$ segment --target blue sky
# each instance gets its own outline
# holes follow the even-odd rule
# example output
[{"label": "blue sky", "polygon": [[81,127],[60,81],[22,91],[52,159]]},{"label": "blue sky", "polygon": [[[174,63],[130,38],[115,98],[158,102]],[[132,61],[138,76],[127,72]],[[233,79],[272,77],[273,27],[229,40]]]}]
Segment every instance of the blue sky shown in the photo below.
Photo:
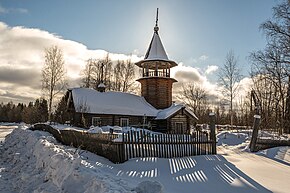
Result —
[{"label": "blue sky", "polygon": [[[247,59],[250,52],[264,48],[266,44],[266,38],[259,29],[259,25],[272,17],[272,7],[281,1],[275,0],[149,0],[144,1],[138,0],[88,0],[84,1],[78,0],[51,0],[47,1],[31,0],[0,0],[0,72],[0,100],[14,100],[21,96],[25,102],[34,98],[40,93],[35,91],[34,95],[23,97],[24,93],[11,92],[15,90],[27,89],[27,85],[19,85],[25,82],[37,83],[38,87],[34,85],[29,89],[39,89],[40,75],[43,52],[43,48],[48,46],[50,41],[60,43],[65,50],[66,62],[70,64],[69,75],[74,74],[76,80],[84,65],[86,55],[82,52],[91,53],[95,50],[104,50],[111,53],[125,55],[136,54],[141,58],[145,53],[153,34],[153,29],[155,24],[156,8],[159,8],[159,34],[170,59],[183,64],[179,78],[186,74],[193,81],[199,80],[206,85],[214,85],[217,81],[218,68],[223,65],[226,54],[232,49],[238,58],[242,74],[247,78],[250,70],[250,63]],[[31,76],[22,73],[23,68],[32,70],[38,69],[35,80],[30,80]],[[5,76],[8,71],[12,73],[14,77],[23,77],[18,79]]]},{"label": "blue sky", "polygon": [[[274,0],[168,0],[148,0],[144,1],[122,0],[94,1],[90,0],[84,1],[67,0],[59,1],[52,0],[48,1],[43,1],[29,0],[25,1],[15,0],[1,0],[1,6],[10,9],[24,9],[28,12],[22,13],[12,12],[8,14],[0,14],[0,20],[11,26],[22,26],[41,29],[61,36],[65,39],[73,40],[84,44],[90,49],[103,49],[111,52],[129,54],[135,52],[142,56],[145,52],[153,32],[156,8],[160,8],[159,17],[160,34],[165,48],[171,59],[193,66],[201,67],[208,64],[213,65],[221,65],[227,52],[232,48],[239,57],[240,65],[245,67],[244,72],[247,71],[248,62],[246,58],[251,51],[263,48],[265,45],[265,38],[258,28],[261,23],[271,17],[272,13],[272,7],[278,2]],[[207,61],[194,62],[202,55],[208,56]]]}]

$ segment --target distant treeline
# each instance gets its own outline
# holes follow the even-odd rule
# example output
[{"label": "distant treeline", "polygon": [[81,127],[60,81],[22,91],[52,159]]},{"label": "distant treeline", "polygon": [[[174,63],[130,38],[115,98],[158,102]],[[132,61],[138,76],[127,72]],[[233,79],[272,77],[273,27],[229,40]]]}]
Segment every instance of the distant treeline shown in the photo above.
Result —
[{"label": "distant treeline", "polygon": [[17,105],[12,102],[6,103],[8,104],[0,103],[0,122],[22,122],[29,123],[46,122],[48,117],[48,109],[47,100],[40,98],[42,99],[38,99],[34,102],[31,102],[27,105],[22,103],[18,103]]}]

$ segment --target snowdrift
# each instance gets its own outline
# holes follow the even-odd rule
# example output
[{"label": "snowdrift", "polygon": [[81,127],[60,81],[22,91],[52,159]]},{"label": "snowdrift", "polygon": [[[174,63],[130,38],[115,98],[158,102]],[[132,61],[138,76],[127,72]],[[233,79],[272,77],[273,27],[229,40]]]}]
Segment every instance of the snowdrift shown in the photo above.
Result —
[{"label": "snowdrift", "polygon": [[[137,192],[144,193],[144,184],[150,187],[150,182],[144,182],[134,191],[135,188],[131,187],[124,181],[116,178],[103,172],[97,168],[87,168],[80,157],[78,149],[69,148],[59,144],[51,135],[45,132],[15,129],[11,134],[7,136],[5,142],[1,148],[1,167],[6,168],[2,170],[9,179],[15,179],[10,183],[6,183],[6,187],[1,184],[5,184],[1,182],[0,192],[44,192],[71,192],[89,193],[93,192],[102,193],[113,193]],[[158,192],[162,192],[160,188],[157,188]]]}]

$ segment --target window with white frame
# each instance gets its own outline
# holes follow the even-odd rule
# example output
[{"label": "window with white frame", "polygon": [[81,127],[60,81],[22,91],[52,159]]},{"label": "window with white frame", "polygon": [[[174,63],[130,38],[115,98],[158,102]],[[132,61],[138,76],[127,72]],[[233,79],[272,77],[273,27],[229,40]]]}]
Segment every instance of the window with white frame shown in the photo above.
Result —
[{"label": "window with white frame", "polygon": [[95,126],[101,126],[101,118],[99,117],[92,117],[92,125]]},{"label": "window with white frame", "polygon": [[125,127],[129,126],[129,118],[120,118],[120,125],[121,127]]}]

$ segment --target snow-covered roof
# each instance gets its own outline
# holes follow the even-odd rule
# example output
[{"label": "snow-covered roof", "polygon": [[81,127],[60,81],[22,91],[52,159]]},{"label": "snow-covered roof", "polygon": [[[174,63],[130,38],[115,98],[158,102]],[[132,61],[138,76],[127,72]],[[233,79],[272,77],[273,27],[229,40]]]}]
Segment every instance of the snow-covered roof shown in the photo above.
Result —
[{"label": "snow-covered roof", "polygon": [[195,114],[195,113],[190,110],[191,109],[185,108],[186,112],[187,112],[197,120],[198,120],[198,118]]},{"label": "snow-covered roof", "polygon": [[177,66],[177,64],[173,61],[169,60],[167,55],[160,38],[158,32],[159,27],[155,28],[157,27],[154,28],[154,33],[148,49],[145,55],[144,60],[142,60],[136,63],[137,66],[141,67],[141,64],[145,62],[159,61],[163,61],[168,63],[172,67]]},{"label": "snow-covered roof", "polygon": [[76,112],[81,112],[97,114],[118,114],[123,115],[142,116],[146,115],[147,116],[151,116],[155,117],[157,115],[158,111],[142,97],[137,95],[127,93],[119,92],[99,92],[93,89],[83,88],[75,88],[71,90],[73,99],[74,105]]},{"label": "snow-covered roof", "polygon": [[173,104],[169,107],[165,109],[159,111],[155,119],[158,120],[162,120],[166,119],[170,117],[183,108],[185,108],[186,113],[187,112],[193,117],[198,120],[197,116],[190,110],[187,108],[182,104],[174,104],[176,103]]},{"label": "snow-covered roof", "polygon": [[188,109],[182,104],[173,104],[169,107],[165,109],[157,109],[147,102],[143,97],[129,93],[108,91],[110,92],[99,92],[93,89],[85,88],[74,88],[71,89],[73,100],[74,105],[76,112],[90,113],[95,114],[117,114],[121,115],[142,116],[148,116],[155,117],[156,120],[161,120],[169,118],[173,115],[178,111],[183,108],[193,117],[198,120],[198,119],[194,113]]},{"label": "snow-covered roof", "polygon": [[166,53],[160,38],[158,34],[159,33],[154,32],[151,42],[145,56],[144,60],[168,60],[168,57]]}]

